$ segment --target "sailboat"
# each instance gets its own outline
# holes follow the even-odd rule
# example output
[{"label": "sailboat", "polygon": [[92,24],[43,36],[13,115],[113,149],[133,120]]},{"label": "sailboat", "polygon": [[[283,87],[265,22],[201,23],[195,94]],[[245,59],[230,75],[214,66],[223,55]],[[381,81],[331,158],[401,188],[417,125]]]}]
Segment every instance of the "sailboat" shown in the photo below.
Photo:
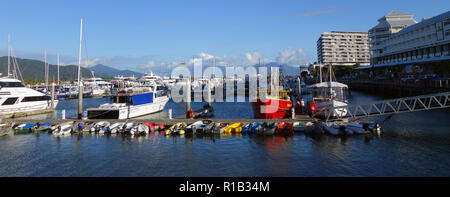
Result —
[{"label": "sailboat", "polygon": [[322,82],[322,77],[320,73],[320,82],[312,85],[308,86],[312,93],[312,99],[306,102],[309,107],[310,105],[310,110],[313,111],[313,116],[318,117],[328,117],[329,114],[331,117],[344,116],[347,112],[346,108],[335,109],[331,112],[328,110],[335,107],[344,107],[348,105],[347,95],[348,93],[348,86],[345,84],[337,82],[332,80],[333,73],[332,72],[332,67],[330,64],[329,69],[329,81]]}]

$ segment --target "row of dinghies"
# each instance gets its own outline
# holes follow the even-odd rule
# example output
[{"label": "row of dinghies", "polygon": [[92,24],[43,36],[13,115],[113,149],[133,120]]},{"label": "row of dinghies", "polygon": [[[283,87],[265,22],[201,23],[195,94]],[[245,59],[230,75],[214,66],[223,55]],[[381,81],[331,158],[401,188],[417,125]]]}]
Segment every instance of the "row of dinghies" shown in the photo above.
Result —
[{"label": "row of dinghies", "polygon": [[72,121],[59,124],[52,124],[51,122],[37,123],[26,123],[18,125],[7,125],[17,133],[46,132],[57,136],[88,133],[109,134],[119,134],[142,135],[151,134],[155,132],[169,136],[172,135],[182,135],[197,134],[201,135],[212,134],[244,134],[290,136],[297,132],[314,135],[315,134],[344,135],[356,135],[374,133],[380,134],[380,128],[378,124],[368,123],[334,122],[289,122],[285,121],[277,122],[252,122],[248,123],[240,122],[232,123],[216,122],[206,119],[189,124],[182,122],[170,125],[160,124],[152,122],[141,123],[131,122],[117,122],[112,124],[107,121],[94,122],[90,121],[82,122]]}]

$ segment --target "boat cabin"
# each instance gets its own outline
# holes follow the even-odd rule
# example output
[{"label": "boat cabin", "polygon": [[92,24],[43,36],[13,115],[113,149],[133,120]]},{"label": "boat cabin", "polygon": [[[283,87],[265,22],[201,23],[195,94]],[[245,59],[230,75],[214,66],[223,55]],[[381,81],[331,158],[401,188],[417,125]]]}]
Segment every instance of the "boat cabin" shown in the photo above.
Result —
[{"label": "boat cabin", "polygon": [[133,106],[151,103],[153,103],[154,99],[159,98],[157,97],[167,96],[167,92],[165,91],[156,91],[155,93],[153,92],[146,93],[140,94],[119,94],[114,97],[110,97],[113,99],[113,102],[118,104],[135,105]]},{"label": "boat cabin", "polygon": [[310,86],[308,87],[312,89],[312,97],[314,102],[318,102],[334,100],[345,102],[347,102],[348,92],[348,85],[337,82],[321,82],[323,83],[318,83]]}]

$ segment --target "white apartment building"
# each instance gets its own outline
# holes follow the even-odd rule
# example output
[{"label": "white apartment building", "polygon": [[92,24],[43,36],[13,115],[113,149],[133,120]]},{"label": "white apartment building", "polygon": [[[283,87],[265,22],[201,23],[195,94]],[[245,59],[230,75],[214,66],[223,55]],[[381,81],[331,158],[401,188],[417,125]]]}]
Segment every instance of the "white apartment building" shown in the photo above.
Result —
[{"label": "white apartment building", "polygon": [[393,11],[379,20],[379,24],[370,30],[369,34],[371,46],[370,49],[372,53],[371,62],[372,66],[377,67],[401,65],[449,60],[450,56],[449,50],[450,46],[450,11],[446,12],[434,17],[422,20],[421,22],[417,23],[412,19],[412,15],[397,11]]},{"label": "white apartment building", "polygon": [[317,42],[318,64],[330,64],[338,66],[344,66],[355,65],[357,62],[361,65],[369,65],[370,61],[370,54],[368,41],[369,41],[367,32],[348,32],[334,31],[330,32],[323,32]]}]

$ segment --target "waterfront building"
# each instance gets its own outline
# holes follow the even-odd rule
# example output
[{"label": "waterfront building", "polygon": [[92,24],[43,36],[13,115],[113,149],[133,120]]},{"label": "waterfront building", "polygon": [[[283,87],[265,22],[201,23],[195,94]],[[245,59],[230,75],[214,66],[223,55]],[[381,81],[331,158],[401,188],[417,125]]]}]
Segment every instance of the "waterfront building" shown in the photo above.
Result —
[{"label": "waterfront building", "polygon": [[367,32],[353,32],[332,31],[330,32],[323,32],[317,42],[318,63],[326,65],[326,64],[330,64],[338,66],[348,66],[357,64],[362,65],[369,65],[370,61],[369,41]]},{"label": "waterfront building", "polygon": [[441,14],[430,18],[424,19],[418,23],[412,19],[413,15],[397,11],[392,11],[387,15],[378,20],[379,24],[369,30],[370,47],[371,55],[371,66],[376,67],[382,67],[400,65],[422,65],[436,62],[450,60],[450,55],[449,51],[450,45],[450,11]]},{"label": "waterfront building", "polygon": [[381,42],[389,38],[393,34],[398,32],[406,27],[418,23],[413,19],[413,15],[411,14],[399,11],[392,11],[378,20],[379,23],[368,31],[369,37],[369,42],[371,54],[371,62],[382,53],[382,49]]}]

